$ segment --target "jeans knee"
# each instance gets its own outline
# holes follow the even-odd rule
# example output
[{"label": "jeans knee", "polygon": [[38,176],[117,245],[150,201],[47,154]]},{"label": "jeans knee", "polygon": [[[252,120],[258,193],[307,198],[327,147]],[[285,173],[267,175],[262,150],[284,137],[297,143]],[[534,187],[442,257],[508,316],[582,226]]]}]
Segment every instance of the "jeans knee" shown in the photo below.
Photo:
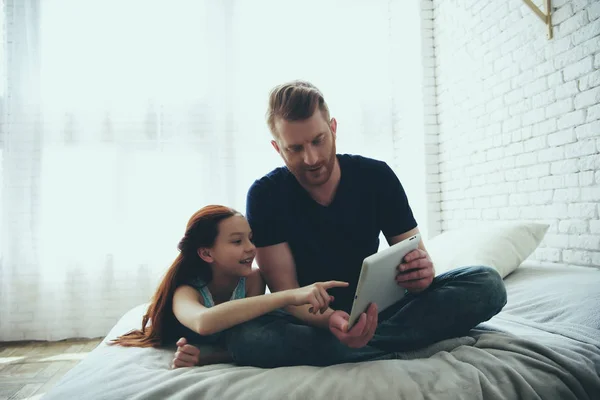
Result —
[{"label": "jeans knee", "polygon": [[278,347],[279,340],[275,337],[273,332],[258,324],[249,323],[242,324],[232,328],[227,336],[227,349],[236,365],[253,366],[263,368],[272,368],[282,366],[287,362],[281,357],[285,354]]},{"label": "jeans knee", "polygon": [[500,312],[507,302],[507,294],[504,282],[501,276],[494,268],[484,266],[480,267],[477,267],[474,274],[477,278],[482,295],[482,298],[486,299],[488,312],[491,313],[490,317]]}]

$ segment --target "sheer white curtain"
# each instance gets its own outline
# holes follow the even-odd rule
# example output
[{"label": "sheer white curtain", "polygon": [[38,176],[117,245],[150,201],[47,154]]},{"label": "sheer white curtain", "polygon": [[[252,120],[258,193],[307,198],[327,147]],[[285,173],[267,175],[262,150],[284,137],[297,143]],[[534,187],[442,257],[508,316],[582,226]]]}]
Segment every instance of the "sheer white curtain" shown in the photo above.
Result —
[{"label": "sheer white curtain", "polygon": [[264,117],[269,89],[277,83],[298,78],[309,80],[322,89],[339,124],[338,150],[392,161],[393,95],[390,90],[390,45],[388,1],[290,1],[176,0],[171,2],[142,0],[5,0],[3,12],[5,28],[1,103],[0,168],[0,340],[47,339],[104,335],[124,311],[149,299],[159,279],[176,254],[176,245],[192,212],[209,203],[222,203],[244,211],[246,191],[253,180],[282,163],[270,145]]}]

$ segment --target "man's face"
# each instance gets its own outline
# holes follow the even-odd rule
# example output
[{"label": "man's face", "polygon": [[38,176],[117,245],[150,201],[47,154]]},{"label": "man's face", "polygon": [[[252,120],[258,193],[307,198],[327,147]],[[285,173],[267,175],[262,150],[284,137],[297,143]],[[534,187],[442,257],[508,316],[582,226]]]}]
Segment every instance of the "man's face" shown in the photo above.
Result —
[{"label": "man's face", "polygon": [[286,121],[278,118],[275,123],[275,127],[278,134],[278,140],[270,142],[283,159],[286,165],[300,183],[304,186],[314,187],[322,185],[328,181],[334,168],[336,157],[335,137],[336,129],[336,120],[326,121],[318,107],[310,118],[300,121]]}]

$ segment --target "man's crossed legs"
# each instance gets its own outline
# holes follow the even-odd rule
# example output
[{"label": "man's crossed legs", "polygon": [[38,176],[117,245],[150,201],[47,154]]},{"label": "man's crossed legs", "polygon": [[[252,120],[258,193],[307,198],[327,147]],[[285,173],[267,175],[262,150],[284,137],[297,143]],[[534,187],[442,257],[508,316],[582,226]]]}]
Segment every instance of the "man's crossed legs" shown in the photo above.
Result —
[{"label": "man's crossed legs", "polygon": [[227,348],[236,364],[268,368],[273,367],[301,365],[323,366],[343,363],[397,358],[395,353],[418,349],[446,339],[465,335],[479,323],[489,320],[503,308],[507,300],[505,286],[501,277],[494,269],[487,267],[464,267],[439,275],[426,290],[418,294],[409,294],[397,303],[379,314],[379,322],[374,336],[367,346],[357,349],[347,347],[327,330],[306,325],[287,312],[278,310],[230,329],[227,334]]}]

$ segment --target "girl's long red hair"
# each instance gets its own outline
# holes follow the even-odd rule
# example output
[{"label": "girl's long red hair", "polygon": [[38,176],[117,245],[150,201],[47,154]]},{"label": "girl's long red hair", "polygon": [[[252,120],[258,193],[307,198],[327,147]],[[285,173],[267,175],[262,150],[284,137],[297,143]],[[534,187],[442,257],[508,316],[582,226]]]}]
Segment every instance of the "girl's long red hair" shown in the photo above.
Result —
[{"label": "girl's long red hair", "polygon": [[109,342],[109,344],[117,344],[128,347],[161,347],[177,340],[177,333],[176,328],[179,324],[173,312],[173,298],[176,288],[195,276],[200,276],[207,284],[212,278],[211,267],[198,256],[197,249],[204,247],[212,247],[218,234],[219,223],[223,220],[240,213],[230,208],[218,205],[209,205],[196,212],[188,222],[185,234],[179,243],[178,248],[180,252],[165,274],[153,297],[146,313],[143,317],[141,330],[133,330]]}]

